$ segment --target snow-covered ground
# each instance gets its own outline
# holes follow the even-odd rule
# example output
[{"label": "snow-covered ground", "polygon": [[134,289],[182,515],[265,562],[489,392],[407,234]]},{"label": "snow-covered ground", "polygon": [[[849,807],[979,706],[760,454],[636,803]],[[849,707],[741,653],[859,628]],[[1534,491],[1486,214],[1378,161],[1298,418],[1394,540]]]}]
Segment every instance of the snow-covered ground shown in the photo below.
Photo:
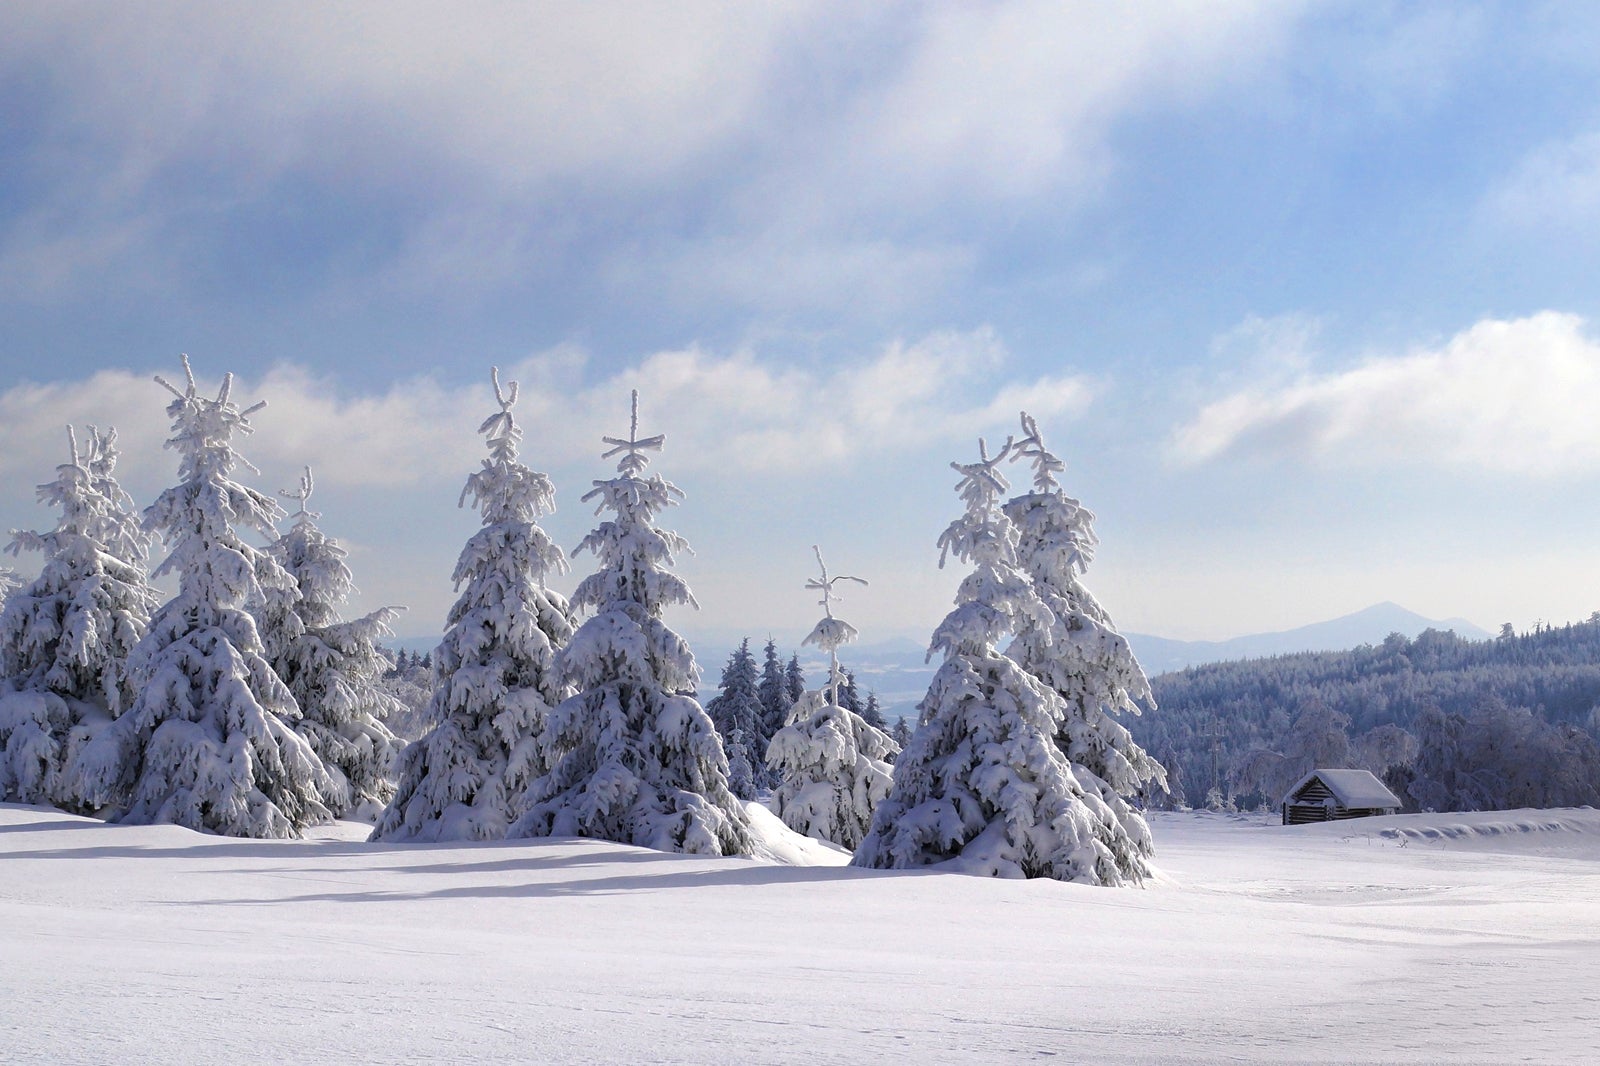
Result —
[{"label": "snow-covered ground", "polygon": [[[1592,1062],[1600,1045],[1600,813],[1591,810],[1399,817],[1286,829],[1254,816],[1158,815],[1152,819],[1165,882],[1142,891],[675,856],[579,839],[483,845],[366,845],[364,827],[344,823],[301,842],[238,841],[167,827],[117,827],[28,807],[0,804],[0,1060],[10,1063],[645,1062],[759,1063],[1060,1061],[1078,1063],[1257,1062]],[[785,839],[774,820],[762,822],[769,855],[787,862],[842,863],[843,854]]]}]

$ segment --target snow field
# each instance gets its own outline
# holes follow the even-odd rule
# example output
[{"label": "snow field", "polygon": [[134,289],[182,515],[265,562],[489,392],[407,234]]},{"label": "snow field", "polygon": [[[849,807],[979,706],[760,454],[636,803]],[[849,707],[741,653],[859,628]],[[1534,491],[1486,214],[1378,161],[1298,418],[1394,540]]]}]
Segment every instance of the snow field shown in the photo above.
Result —
[{"label": "snow field", "polygon": [[[363,844],[365,827],[342,822],[301,841],[226,840],[170,826],[110,826],[40,808],[0,804],[0,1059],[14,1063],[189,1062],[531,1062],[770,1063],[1066,1061],[1084,1063],[1255,1062],[1591,1062],[1600,1011],[1600,813],[1588,810],[1405,816],[1285,830],[1256,816],[1152,815],[1164,883],[1144,890],[684,856],[574,838],[482,844]],[[751,820],[767,852],[794,861],[843,863],[844,854],[794,837],[757,813]]]}]

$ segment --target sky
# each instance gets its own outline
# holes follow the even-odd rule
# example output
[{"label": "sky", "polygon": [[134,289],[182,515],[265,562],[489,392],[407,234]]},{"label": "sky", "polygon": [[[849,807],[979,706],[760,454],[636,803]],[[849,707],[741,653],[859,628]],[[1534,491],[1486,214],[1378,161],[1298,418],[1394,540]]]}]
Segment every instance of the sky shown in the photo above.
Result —
[{"label": "sky", "polygon": [[[32,493],[66,457],[68,423],[118,427],[124,483],[143,505],[177,477],[157,374],[177,379],[186,352],[204,390],[234,373],[236,398],[268,401],[241,447],[270,491],[313,466],[322,528],[349,546],[361,610],[404,603],[403,636],[437,635],[453,594],[449,572],[478,519],[456,501],[484,449],[476,428],[493,409],[489,368],[520,382],[524,461],[556,480],[558,509],[544,525],[569,550],[595,521],[580,496],[609,472],[599,437],[627,431],[629,391],[641,391],[641,432],[667,436],[653,467],[687,493],[666,519],[696,550],[678,561],[701,606],[668,622],[710,643],[746,634],[794,647],[816,618],[813,543],[836,571],[867,577],[837,610],[871,640],[931,634],[961,573],[938,567],[937,536],[960,511],[951,464],[1003,443],[1026,408],[1068,466],[1063,484],[1097,514],[1101,548],[1085,580],[1123,630],[1196,640],[1291,628],[1391,600],[1434,618],[1465,617],[1489,629],[1587,617],[1600,601],[1600,8],[1580,3],[985,3],[98,5],[20,0],[0,6],[0,529],[49,527]],[[594,563],[581,555],[556,586],[566,592]]]}]

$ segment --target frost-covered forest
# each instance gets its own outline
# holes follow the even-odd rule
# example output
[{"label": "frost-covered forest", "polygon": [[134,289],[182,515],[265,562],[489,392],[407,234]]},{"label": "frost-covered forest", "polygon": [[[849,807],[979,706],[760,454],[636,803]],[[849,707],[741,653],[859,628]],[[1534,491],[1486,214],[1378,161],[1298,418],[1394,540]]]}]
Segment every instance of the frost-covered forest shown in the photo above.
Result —
[{"label": "frost-covered forest", "polygon": [[1517,634],[1508,626],[1493,640],[1472,642],[1447,631],[1429,630],[1410,640],[1396,633],[1381,643],[1340,652],[1308,653],[1200,666],[1156,677],[1151,684],[1160,710],[1129,722],[1136,739],[1166,765],[1175,803],[1216,808],[1273,804],[1302,773],[1319,766],[1359,766],[1384,777],[1412,810],[1469,810],[1600,804],[1600,616],[1586,621]]},{"label": "frost-covered forest", "polygon": [[[172,823],[226,835],[289,836],[339,817],[370,821],[374,840],[477,840],[580,835],[673,851],[747,855],[755,846],[747,803],[761,803],[794,832],[851,852],[866,867],[944,866],[978,873],[1119,884],[1147,879],[1156,848],[1142,812],[1151,807],[1268,808],[1308,769],[1362,766],[1383,777],[1412,810],[1448,811],[1600,804],[1600,619],[1475,642],[1435,630],[1355,649],[1195,667],[1147,681],[1128,644],[1081,581],[1094,556],[1093,515],[1060,487],[1064,465],[1028,415],[994,453],[980,440],[977,461],[953,463],[962,510],[930,550],[969,570],[930,644],[938,669],[915,714],[890,722],[837,655],[858,633],[834,608],[868,579],[830,572],[818,547],[809,589],[824,614],[803,644],[828,656],[812,685],[796,650],[744,641],[728,654],[709,699],[700,704],[701,665],[666,613],[695,603],[673,562],[689,545],[660,521],[685,495],[650,467],[666,438],[642,434],[636,393],[627,436],[599,442],[617,470],[583,495],[601,520],[575,549],[595,560],[569,603],[547,583],[571,564],[537,522],[555,507],[556,485],[522,461],[517,385],[493,378],[498,406],[478,428],[488,450],[456,501],[482,517],[453,574],[459,593],[438,646],[418,656],[383,648],[399,605],[346,621],[340,613],[356,584],[344,550],[311,509],[313,470],[281,495],[297,505],[292,515],[258,487],[242,448],[264,403],[241,407],[226,376],[214,395],[202,390],[185,360],[183,385],[166,383],[178,482],[141,511],[117,482],[115,430],[66,431],[65,460],[36,495],[58,514],[53,530],[14,532],[9,550],[43,557],[32,581],[0,572],[0,797],[128,823]],[[1023,463],[1032,491],[1013,493],[1006,472]]]},{"label": "frost-covered forest", "polygon": [[[240,406],[227,376],[212,396],[185,365],[182,385],[165,382],[178,481],[141,511],[118,484],[115,430],[67,430],[65,460],[36,493],[58,516],[53,530],[14,532],[9,550],[43,557],[32,581],[5,572],[0,628],[0,797],[128,823],[171,823],[225,835],[283,837],[340,817],[370,821],[373,841],[494,840],[575,835],[692,854],[749,855],[757,846],[748,803],[759,803],[792,831],[848,852],[864,867],[924,867],[1112,885],[1145,881],[1156,849],[1143,812],[1151,807],[1268,808],[1308,769],[1357,765],[1382,776],[1412,810],[1449,811],[1600,804],[1600,619],[1473,642],[1436,629],[1355,649],[1195,667],[1150,681],[1083,580],[1095,553],[1093,515],[1060,487],[1065,467],[1030,416],[995,450],[979,439],[977,460],[951,463],[962,510],[930,548],[965,571],[950,614],[932,630],[937,669],[915,715],[890,722],[837,655],[859,635],[834,609],[867,578],[830,572],[819,546],[807,581],[823,616],[803,643],[828,657],[812,685],[796,651],[744,641],[727,656],[711,697],[701,705],[702,667],[667,615],[696,603],[673,563],[689,544],[661,522],[685,493],[650,468],[666,438],[642,433],[636,392],[627,434],[599,442],[616,471],[582,495],[600,521],[574,550],[595,560],[569,602],[548,583],[572,564],[538,524],[555,507],[556,485],[522,461],[517,386],[492,374],[497,407],[478,428],[487,451],[456,501],[482,517],[453,574],[459,595],[437,646],[421,656],[383,648],[399,605],[347,621],[340,613],[356,585],[343,548],[311,509],[313,470],[279,495],[295,502],[293,514],[248,481],[254,470],[241,450],[265,402]],[[1029,473],[1031,491],[1012,492],[1007,470]]]},{"label": "frost-covered forest", "polygon": [[[935,866],[978,874],[1122,886],[1151,878],[1154,842],[1141,810],[1166,775],[1121,722],[1151,705],[1150,688],[1127,643],[1080,580],[1094,554],[1093,515],[1059,485],[1064,464],[1029,416],[993,451],[980,437],[976,461],[951,463],[960,510],[931,548],[964,571],[951,612],[933,630],[929,654],[942,659],[914,723],[889,723],[837,657],[859,634],[834,608],[863,577],[832,572],[815,546],[816,575],[803,582],[824,615],[802,643],[828,656],[825,677],[809,688],[796,653],[785,659],[769,639],[759,663],[747,640],[728,657],[715,698],[700,704],[701,665],[666,616],[696,602],[674,565],[689,543],[661,522],[686,494],[651,468],[667,439],[641,431],[640,394],[634,392],[626,436],[602,437],[600,458],[616,467],[581,496],[600,520],[573,550],[594,560],[569,601],[548,584],[572,564],[538,522],[556,507],[556,485],[523,461],[518,384],[491,374],[497,408],[477,427],[487,451],[456,501],[482,517],[452,574],[458,593],[437,646],[421,658],[384,650],[398,604],[349,621],[340,614],[356,585],[342,546],[318,525],[312,469],[279,495],[296,503],[293,515],[256,485],[243,448],[267,402],[239,403],[228,375],[214,394],[202,388],[185,357],[181,386],[164,381],[178,481],[141,512],[115,481],[115,434],[90,427],[37,496],[60,513],[53,531],[14,533],[10,550],[43,555],[42,571],[27,583],[6,573],[0,641],[0,800],[47,804],[125,824],[174,824],[219,835],[285,838],[340,818],[370,821],[372,842],[488,841],[577,836],[673,852],[721,856],[757,853],[767,818],[877,869]],[[1020,461],[1032,490],[1013,495],[1006,471]]]}]

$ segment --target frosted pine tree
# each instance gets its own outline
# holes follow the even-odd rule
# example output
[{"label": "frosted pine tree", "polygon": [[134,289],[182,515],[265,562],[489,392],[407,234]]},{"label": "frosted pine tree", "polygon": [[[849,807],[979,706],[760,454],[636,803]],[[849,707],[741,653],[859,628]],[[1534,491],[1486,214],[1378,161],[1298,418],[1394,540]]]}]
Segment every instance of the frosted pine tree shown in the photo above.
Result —
[{"label": "frosted pine tree", "polygon": [[1065,699],[1065,716],[1056,738],[1083,787],[1097,794],[1116,815],[1115,831],[1102,838],[1116,869],[1102,871],[1102,881],[1140,880],[1149,875],[1153,845],[1147,822],[1130,801],[1136,796],[1165,789],[1165,771],[1113,716],[1122,713],[1140,714],[1139,703],[1154,707],[1149,684],[1127,641],[1115,629],[1108,615],[1080,581],[1098,543],[1092,528],[1093,514],[1062,491],[1056,478],[1065,464],[1046,449],[1034,418],[1021,414],[1023,434],[1014,457],[1030,460],[1033,468],[1033,492],[1011,498],[1003,507],[1018,532],[1018,558],[1054,619],[1049,625],[1024,625],[1007,651],[1022,667]]},{"label": "frosted pine tree", "polygon": [[736,727],[728,736],[725,748],[729,765],[728,787],[733,794],[741,799],[753,798],[757,790],[755,774],[749,755],[745,730]]},{"label": "frosted pine tree", "polygon": [[787,698],[784,664],[778,655],[775,641],[769,637],[764,650],[764,657],[757,690],[761,708],[761,733],[763,750],[760,754],[764,757],[764,743],[784,725],[789,708],[795,700]]},{"label": "frosted pine tree", "polygon": [[1008,486],[997,467],[1010,454],[1010,441],[991,459],[981,439],[979,462],[951,465],[962,475],[957,487],[967,509],[940,537],[941,566],[950,554],[974,567],[958,588],[955,608],[934,631],[931,650],[945,656],[920,707],[920,724],[895,763],[891,795],[877,808],[871,830],[851,861],[855,866],[904,869],[948,861],[950,869],[973,874],[1102,883],[1109,859],[1100,825],[1113,817],[1098,796],[1085,794],[1054,739],[1062,719],[1062,699],[996,649],[1006,635],[1029,625],[1050,625],[1051,616],[1016,561],[1016,530],[999,508],[999,498]]},{"label": "frosted pine tree", "polygon": [[289,724],[300,716],[293,697],[265,659],[258,631],[244,604],[260,599],[266,587],[287,587],[292,580],[269,556],[242,541],[235,524],[272,538],[281,511],[271,498],[232,480],[236,467],[250,465],[234,450],[234,435],[252,432],[249,418],[264,402],[242,410],[231,400],[232,376],[226,376],[215,400],[200,396],[185,357],[186,388],[182,391],[156,378],[175,398],[168,408],[175,432],[166,445],[180,454],[180,484],[164,492],[144,514],[147,527],[164,535],[171,552],[153,576],[176,573],[179,593],[159,609],[130,657],[129,670],[136,695],[129,709],[90,742],[73,764],[71,785],[90,805],[111,804],[113,822],[170,823],[226,835],[284,838],[330,817],[325,801],[338,787],[310,746]]},{"label": "frosted pine tree", "polygon": [[420,663],[421,656],[408,656],[403,650],[398,657],[394,667],[386,673],[381,682],[385,693],[398,704],[398,709],[385,719],[385,725],[402,741],[402,752],[405,745],[425,735],[429,728],[428,713],[433,689],[431,668],[425,670]]},{"label": "frosted pine tree", "polygon": [[774,783],[765,756],[771,737],[784,726],[788,711],[795,701],[788,696],[785,664],[778,654],[775,642],[770,636],[764,648],[764,655],[758,689],[761,711],[758,736],[750,746],[755,777],[759,787],[770,788]]},{"label": "frosted pine tree", "polygon": [[795,832],[853,849],[861,842],[872,822],[873,811],[889,792],[892,760],[900,749],[888,736],[839,702],[844,680],[838,663],[837,648],[855,639],[856,629],[833,615],[834,585],[841,581],[867,582],[860,578],[843,575],[830,576],[819,549],[814,547],[822,577],[808,581],[806,588],[821,591],[825,615],[802,642],[828,653],[830,665],[829,680],[822,690],[804,695],[791,711],[788,724],[772,738],[766,758],[779,781],[769,802],[775,812]]},{"label": "frosted pine tree", "polygon": [[517,461],[521,432],[511,412],[519,396],[516,382],[502,391],[497,369],[491,373],[499,409],[480,426],[490,454],[467,480],[458,504],[471,500],[483,516],[483,526],[465,545],[452,576],[461,594],[449,612],[445,636],[432,656],[434,689],[429,711],[432,729],[405,748],[398,766],[399,789],[375,827],[372,840],[502,839],[511,823],[517,794],[547,768],[540,740],[550,711],[571,691],[557,678],[556,657],[573,633],[571,610],[564,598],[545,587],[546,576],[566,570],[566,558],[536,521],[555,508],[551,479]]},{"label": "frosted pine tree", "polygon": [[734,761],[732,741],[736,732],[740,736],[742,755],[746,760],[743,774],[730,776],[730,786],[741,799],[753,798],[755,787],[754,771],[749,762],[749,740],[761,736],[762,705],[758,693],[758,675],[747,637],[730,657],[721,677],[718,694],[706,705],[705,709],[723,740],[730,762],[730,775]]},{"label": "frosted pine tree", "polygon": [[840,680],[836,688],[836,696],[838,704],[857,714],[862,714],[865,708],[860,698],[853,671],[843,670]]},{"label": "frosted pine tree", "polygon": [[657,514],[683,494],[657,474],[644,479],[648,451],[660,450],[664,437],[639,438],[635,391],[628,439],[602,438],[610,447],[603,458],[618,456],[619,477],[597,482],[583,500],[598,499],[597,514],[610,511],[615,517],[601,522],[578,546],[595,554],[600,568],[578,585],[573,602],[593,611],[559,657],[563,678],[578,690],[551,714],[546,743],[558,756],[551,771],[530,786],[525,814],[511,832],[518,837],[584,836],[670,851],[710,854],[747,854],[751,845],[747,815],[728,787],[728,761],[710,718],[692,696],[700,673],[688,646],[660,617],[668,606],[695,603],[686,583],[669,569],[676,553],[688,547],[681,536],[654,526]]},{"label": "frosted pine tree", "polygon": [[84,808],[64,786],[63,771],[82,744],[131,702],[125,663],[142,635],[159,598],[148,584],[145,569],[153,538],[131,512],[131,502],[115,480],[115,432],[102,435],[91,426],[89,444],[81,451],[74,433],[68,428],[69,461],[57,467],[55,481],[37,487],[38,500],[61,510],[53,532],[14,532],[8,551],[38,550],[46,557],[38,578],[9,597],[0,618],[0,799],[53,804],[77,811]]},{"label": "frosted pine tree", "polygon": [[[783,667],[781,692],[779,705],[781,710],[776,719],[770,722],[773,735],[786,724],[789,713],[793,706],[805,698],[807,691],[803,670],[797,653],[792,655]],[[765,777],[769,788],[777,786],[777,775],[765,758],[764,752],[757,771]],[[767,739],[770,746],[770,734]]]},{"label": "frosted pine tree", "polygon": [[269,589],[257,615],[268,660],[292,692],[303,715],[294,726],[309,742],[343,786],[328,804],[334,815],[372,821],[394,795],[393,766],[402,744],[385,723],[403,708],[380,683],[390,664],[377,642],[392,633],[388,625],[403,609],[389,606],[352,621],[341,621],[339,611],[355,589],[344,549],[314,524],[319,515],[306,509],[314,487],[311,470],[306,467],[297,492],[279,492],[299,504],[290,530],[273,543],[268,552],[295,581],[291,588]]},{"label": "frosted pine tree", "polygon": [[883,715],[875,691],[869,690],[867,699],[860,713],[865,721],[869,724],[881,730],[886,728],[887,722]]},{"label": "frosted pine tree", "polygon": [[806,692],[804,674],[797,654],[791,656],[785,668],[784,683],[785,698],[790,706],[801,698]]}]

